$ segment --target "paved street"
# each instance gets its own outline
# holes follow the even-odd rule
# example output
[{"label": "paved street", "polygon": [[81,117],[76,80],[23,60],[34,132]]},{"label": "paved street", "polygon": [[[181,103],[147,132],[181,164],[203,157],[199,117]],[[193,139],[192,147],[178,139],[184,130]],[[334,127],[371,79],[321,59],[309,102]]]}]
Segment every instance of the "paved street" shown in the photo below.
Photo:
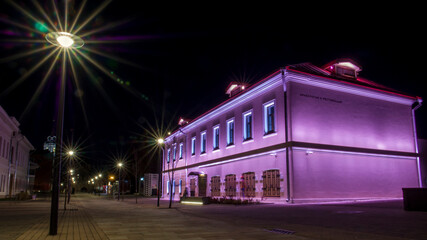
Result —
[{"label": "paved street", "polygon": [[[403,212],[401,201],[389,201],[339,204],[307,205],[290,205],[267,204],[244,206],[220,205],[193,206],[176,203],[169,210],[167,201],[162,201],[160,210],[156,206],[156,199],[139,198],[137,205],[131,197],[122,202],[88,194],[80,194],[72,198],[72,203],[66,212],[60,209],[58,235],[54,237],[48,236],[48,230],[50,202],[46,200],[16,202],[0,201],[0,209],[2,216],[0,220],[0,239],[134,239],[397,239],[427,239],[427,212]],[[288,234],[280,230],[287,230],[294,234]]]}]

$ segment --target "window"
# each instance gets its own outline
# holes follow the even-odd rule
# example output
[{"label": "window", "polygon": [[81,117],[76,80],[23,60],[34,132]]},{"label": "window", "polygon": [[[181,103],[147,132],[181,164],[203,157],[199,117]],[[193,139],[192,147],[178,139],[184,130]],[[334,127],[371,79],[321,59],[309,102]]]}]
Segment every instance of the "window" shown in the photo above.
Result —
[{"label": "window", "polygon": [[236,196],[236,175],[234,174],[228,174],[230,175],[226,175],[225,184],[225,188],[226,196],[227,196],[231,197]]},{"label": "window", "polygon": [[201,133],[201,154],[206,153],[206,131],[205,131]]},{"label": "window", "polygon": [[219,127],[218,125],[214,127],[213,130],[213,150],[215,150],[219,149]]},{"label": "window", "polygon": [[221,184],[220,180],[220,176],[213,176],[211,179],[211,196],[220,196],[220,188]]},{"label": "window", "polygon": [[242,173],[241,186],[242,197],[255,197],[255,173],[253,172]]},{"label": "window", "polygon": [[252,139],[252,110],[243,114],[243,137],[244,141]]},{"label": "window", "polygon": [[179,194],[183,193],[182,192],[182,179],[180,179],[179,182]]},{"label": "window", "polygon": [[275,169],[271,170],[268,170],[263,172],[263,196],[266,197],[280,197],[280,174],[279,170]]},{"label": "window", "polygon": [[191,140],[191,155],[195,155],[196,141],[196,137],[193,137]]},{"label": "window", "polygon": [[173,153],[172,158],[174,162],[176,159],[176,144],[174,144],[173,147]]},{"label": "window", "polygon": [[172,194],[175,194],[175,180],[173,180],[172,183]]},{"label": "window", "polygon": [[234,143],[234,119],[232,119],[227,121],[227,146],[233,145]]},{"label": "window", "polygon": [[264,105],[264,133],[265,135],[276,132],[275,131],[275,104],[274,100]]},{"label": "window", "polygon": [[180,143],[179,148],[179,159],[182,159],[183,157],[183,143]]},{"label": "window", "polygon": [[169,181],[167,181],[166,188],[167,186],[166,192],[167,190],[167,194],[169,194],[169,187],[170,189]]},{"label": "window", "polygon": [[167,149],[167,163],[171,162],[170,161],[170,149]]}]

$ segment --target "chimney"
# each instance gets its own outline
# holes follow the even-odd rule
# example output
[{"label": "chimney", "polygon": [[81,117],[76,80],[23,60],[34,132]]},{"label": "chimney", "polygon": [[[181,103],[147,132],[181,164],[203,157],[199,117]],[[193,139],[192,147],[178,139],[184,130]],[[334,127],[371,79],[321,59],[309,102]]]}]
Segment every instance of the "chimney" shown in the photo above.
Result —
[{"label": "chimney", "polygon": [[339,59],[330,63],[322,68],[332,73],[333,75],[342,77],[347,78],[357,79],[358,75],[358,73],[362,70],[360,66],[357,63],[350,59]]}]

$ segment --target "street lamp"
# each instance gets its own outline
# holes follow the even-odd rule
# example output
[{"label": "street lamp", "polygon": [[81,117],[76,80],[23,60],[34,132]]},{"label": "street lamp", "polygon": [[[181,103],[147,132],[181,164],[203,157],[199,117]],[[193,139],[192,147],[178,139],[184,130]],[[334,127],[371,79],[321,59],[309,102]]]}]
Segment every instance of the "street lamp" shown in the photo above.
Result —
[{"label": "street lamp", "polygon": [[119,177],[118,192],[118,202],[120,199],[120,190],[121,174],[121,169],[123,165],[122,161],[121,163],[120,161],[117,165],[119,169]]},{"label": "street lamp", "polygon": [[66,73],[66,66],[67,48],[79,48],[84,45],[84,41],[79,37],[73,34],[65,32],[54,32],[46,34],[45,38],[47,42],[60,48],[63,52],[62,57],[62,61],[60,91],[60,101],[58,106],[58,110],[56,131],[57,141],[56,145],[60,148],[56,148],[54,161],[52,165],[54,169],[53,173],[52,188],[51,211],[50,220],[49,235],[56,235],[58,227],[58,214],[59,192],[60,191],[59,184],[61,176],[61,170],[62,154],[64,110],[65,95],[66,79],[65,81]]},{"label": "street lamp", "polygon": [[164,147],[163,149],[164,140],[163,138],[159,138],[158,137],[157,142],[160,147],[162,151],[162,155],[160,160],[159,161],[159,174],[158,179],[157,196],[157,207],[159,207],[160,203],[161,186],[162,168],[162,164],[164,157]]},{"label": "street lamp", "polygon": [[[64,203],[64,210],[66,210],[66,206],[67,202],[68,204],[70,203],[71,193],[71,183],[70,179],[72,174],[73,176],[73,169],[70,169],[68,173],[67,171],[67,192],[65,196]],[[68,157],[71,158],[73,157],[75,153],[73,150],[69,150],[67,153]],[[68,168],[70,168],[70,161],[71,159],[68,161],[67,162]]]}]

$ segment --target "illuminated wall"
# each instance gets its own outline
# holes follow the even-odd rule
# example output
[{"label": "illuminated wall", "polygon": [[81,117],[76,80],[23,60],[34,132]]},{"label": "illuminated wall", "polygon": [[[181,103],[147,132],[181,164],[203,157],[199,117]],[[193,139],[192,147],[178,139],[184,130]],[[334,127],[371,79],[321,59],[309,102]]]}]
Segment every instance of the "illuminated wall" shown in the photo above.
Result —
[{"label": "illuminated wall", "polygon": [[293,149],[293,199],[321,199],[323,198],[330,199],[363,198],[380,197],[393,197],[398,198],[402,197],[402,187],[417,187],[417,170],[415,158],[403,158],[379,156],[362,154],[337,152],[325,152],[313,150],[308,151]]},{"label": "illuminated wall", "polygon": [[357,198],[386,197],[402,197],[402,187],[418,187],[418,174],[415,143],[412,114],[412,104],[414,100],[384,92],[355,86],[345,86],[323,79],[317,79],[311,76],[294,82],[291,75],[286,85],[289,108],[290,141],[301,143],[304,147],[294,147],[291,154],[292,168],[292,198],[296,200],[307,199],[334,199]]},{"label": "illuminated wall", "polygon": [[291,107],[290,111],[292,130],[292,140],[296,141],[366,148],[410,152],[414,152],[414,132],[412,126],[412,114],[411,103],[405,104],[381,100],[308,85],[299,83],[290,82],[288,88],[290,97]]}]

